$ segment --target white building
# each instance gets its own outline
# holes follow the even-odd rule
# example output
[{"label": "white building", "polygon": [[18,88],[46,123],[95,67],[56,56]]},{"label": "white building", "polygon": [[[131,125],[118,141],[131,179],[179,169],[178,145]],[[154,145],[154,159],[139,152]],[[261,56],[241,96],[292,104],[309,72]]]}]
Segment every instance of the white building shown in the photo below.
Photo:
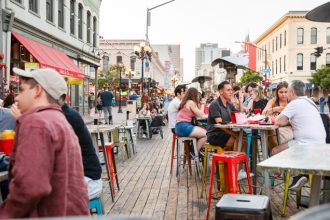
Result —
[{"label": "white building", "polygon": [[2,52],[5,56],[3,60],[7,67],[6,73],[0,74],[3,78],[2,91],[6,91],[17,92],[17,79],[11,71],[13,66],[25,69],[48,67],[55,69],[66,77],[68,81],[69,89],[70,104],[82,113],[88,113],[89,80],[94,77],[96,70],[99,65],[99,57],[97,56],[99,25],[99,12],[101,0],[23,0],[3,0],[1,4],[2,11],[5,15],[3,20],[4,30],[1,34],[3,48],[1,48]]},{"label": "white building", "polygon": [[[330,23],[313,22],[304,18],[307,11],[289,11],[278,20],[260,36],[255,40],[255,44],[261,49],[257,49],[257,71],[261,71],[265,66],[265,60],[267,60],[267,67],[271,67],[271,71],[268,75],[268,77],[273,84],[271,87],[275,87],[277,83],[284,80],[289,82],[295,79],[305,81],[307,89],[311,90],[313,87],[308,81],[311,77],[311,73],[323,65],[330,65],[330,51],[328,50],[330,42]],[[321,47],[325,48],[320,57],[316,57],[314,53],[316,47]],[[265,57],[265,50],[267,53],[267,57]]]}]

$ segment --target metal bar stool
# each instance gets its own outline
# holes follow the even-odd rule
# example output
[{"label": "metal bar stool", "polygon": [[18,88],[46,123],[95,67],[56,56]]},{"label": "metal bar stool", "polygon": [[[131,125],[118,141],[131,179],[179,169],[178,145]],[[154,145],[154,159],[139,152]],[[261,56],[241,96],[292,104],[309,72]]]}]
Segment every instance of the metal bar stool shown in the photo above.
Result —
[{"label": "metal bar stool", "polygon": [[225,163],[225,172],[227,177],[226,179],[228,183],[229,190],[229,193],[234,193],[234,194],[238,193],[239,189],[238,184],[238,177],[237,166],[241,161],[245,162],[245,167],[247,175],[248,182],[249,188],[249,194],[252,194],[252,184],[250,174],[249,164],[248,159],[245,153],[241,152],[229,151],[225,151],[219,154],[213,154],[212,161],[212,166],[210,180],[209,192],[208,199],[208,206],[206,219],[208,219],[209,215],[209,211],[211,202],[212,193],[212,189],[214,178],[214,173],[216,162],[219,161]]},{"label": "metal bar stool", "polygon": [[[204,155],[203,166],[202,183],[201,198],[203,198],[203,192],[205,191],[206,179],[207,168],[207,164],[209,153],[210,150],[214,150],[217,152],[215,153],[220,153],[224,151],[222,147],[218,146],[215,146],[208,143],[207,142],[204,146],[204,151],[205,151]],[[223,190],[224,184],[224,178],[223,174],[224,174],[223,170],[223,166],[220,166],[219,164],[220,178],[220,185],[222,188]]]}]

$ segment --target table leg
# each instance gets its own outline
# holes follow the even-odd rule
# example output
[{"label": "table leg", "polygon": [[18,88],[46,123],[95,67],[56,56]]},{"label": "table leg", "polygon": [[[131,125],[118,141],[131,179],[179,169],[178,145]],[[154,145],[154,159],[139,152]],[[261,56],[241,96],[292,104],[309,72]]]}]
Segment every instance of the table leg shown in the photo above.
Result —
[{"label": "table leg", "polygon": [[[260,130],[261,138],[261,143],[263,158],[265,161],[268,157],[268,145],[267,134],[267,130]],[[263,171],[263,175],[265,180],[266,194],[266,195],[270,197],[271,193],[271,186],[269,177],[269,173],[267,171]]]},{"label": "table leg", "polygon": [[103,154],[105,162],[105,165],[107,173],[108,180],[111,194],[112,200],[113,201],[114,201],[114,197],[112,191],[113,189],[112,188],[111,179],[109,174],[110,174],[107,164],[108,164],[108,161],[106,153],[104,138],[104,136],[102,132],[99,133],[100,137],[101,145],[103,150]]},{"label": "table leg", "polygon": [[238,152],[241,152],[242,148],[242,144],[243,134],[243,129],[240,129],[239,133],[238,148]]},{"label": "table leg", "polygon": [[320,175],[313,175],[311,190],[310,196],[309,207],[317,206],[319,204],[320,196],[321,177]]},{"label": "table leg", "polygon": [[253,133],[255,131],[252,131],[252,141],[251,145],[252,151],[251,170],[254,175],[252,179],[253,181],[253,193],[256,194],[257,177],[256,167],[257,161],[257,139]]}]

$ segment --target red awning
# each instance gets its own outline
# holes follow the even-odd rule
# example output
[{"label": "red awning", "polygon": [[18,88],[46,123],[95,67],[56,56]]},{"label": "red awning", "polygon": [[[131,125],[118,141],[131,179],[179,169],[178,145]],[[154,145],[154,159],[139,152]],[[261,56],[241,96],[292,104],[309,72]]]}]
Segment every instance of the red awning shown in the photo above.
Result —
[{"label": "red awning", "polygon": [[72,76],[73,77],[82,79],[86,77],[86,76],[74,63],[72,59],[68,57],[65,53],[54,48],[52,48],[32,40],[24,37],[16,33],[12,33],[13,36],[24,46],[39,63],[41,68],[50,68],[54,69],[60,73],[64,75]]}]

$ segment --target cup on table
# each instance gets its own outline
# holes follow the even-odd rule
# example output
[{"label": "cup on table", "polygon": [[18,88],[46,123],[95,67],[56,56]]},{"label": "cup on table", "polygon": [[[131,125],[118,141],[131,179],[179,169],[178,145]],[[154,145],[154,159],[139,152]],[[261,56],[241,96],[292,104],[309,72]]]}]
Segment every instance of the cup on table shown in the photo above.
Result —
[{"label": "cup on table", "polygon": [[8,155],[11,154],[14,142],[15,132],[16,131],[10,130],[3,130],[5,131],[1,132],[0,147],[0,151],[3,152]]},{"label": "cup on table", "polygon": [[234,124],[236,124],[236,117],[235,113],[237,112],[232,111],[231,114],[231,122]]},{"label": "cup on table", "polygon": [[255,108],[254,110],[254,114],[257,115],[257,114],[261,114],[261,109],[259,108]]},{"label": "cup on table", "polygon": [[236,121],[237,124],[244,124],[245,122],[246,117],[245,113],[239,112],[237,113],[235,113]]}]

